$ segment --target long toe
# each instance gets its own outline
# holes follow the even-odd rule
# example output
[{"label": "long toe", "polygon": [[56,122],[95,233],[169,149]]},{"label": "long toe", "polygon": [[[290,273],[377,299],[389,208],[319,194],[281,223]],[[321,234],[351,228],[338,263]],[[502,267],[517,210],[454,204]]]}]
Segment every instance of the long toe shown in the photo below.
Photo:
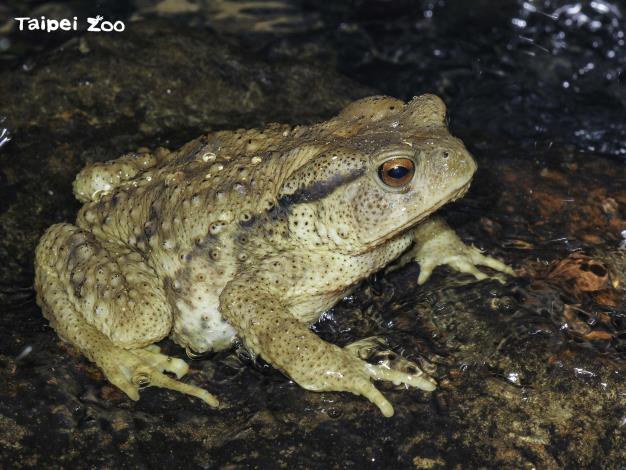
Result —
[{"label": "long toe", "polygon": [[133,350],[133,354],[135,354],[152,367],[162,372],[167,372],[175,374],[178,379],[182,378],[188,371],[189,367],[187,363],[181,359],[168,356],[160,353],[158,348],[155,350],[149,347],[143,349]]},{"label": "long toe", "polygon": [[367,364],[367,368],[371,377],[376,380],[382,380],[391,382],[397,385],[403,384],[421,389],[427,391],[433,391],[436,387],[436,381],[420,370],[415,367],[418,371],[411,373],[409,373],[393,369],[387,366],[379,365]]}]

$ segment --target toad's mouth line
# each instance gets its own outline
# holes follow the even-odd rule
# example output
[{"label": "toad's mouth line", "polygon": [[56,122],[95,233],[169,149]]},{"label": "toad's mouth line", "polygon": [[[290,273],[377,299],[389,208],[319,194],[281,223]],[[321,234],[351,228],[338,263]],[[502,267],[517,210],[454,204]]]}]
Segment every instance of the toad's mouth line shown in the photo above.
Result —
[{"label": "toad's mouth line", "polygon": [[441,200],[431,208],[412,219],[384,237],[372,243],[370,247],[374,246],[378,246],[390,240],[403,233],[423,220],[443,206],[447,204],[455,201],[463,197],[470,188],[472,180],[470,179],[469,181],[445,197],[441,198]]}]

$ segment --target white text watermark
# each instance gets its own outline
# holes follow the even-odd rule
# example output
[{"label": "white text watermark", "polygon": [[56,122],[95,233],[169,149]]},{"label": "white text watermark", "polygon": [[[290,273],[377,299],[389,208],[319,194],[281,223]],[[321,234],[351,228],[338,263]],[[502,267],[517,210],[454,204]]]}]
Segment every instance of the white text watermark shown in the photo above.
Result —
[{"label": "white text watermark", "polygon": [[105,20],[103,16],[99,15],[93,17],[87,17],[84,23],[76,17],[63,19],[52,19],[42,16],[37,18],[29,17],[18,17],[14,18],[18,25],[19,31],[43,31],[48,33],[56,31],[76,31],[83,29],[83,25],[86,26],[86,31],[91,32],[121,32],[125,30],[125,25],[123,21],[119,20],[113,21]]}]

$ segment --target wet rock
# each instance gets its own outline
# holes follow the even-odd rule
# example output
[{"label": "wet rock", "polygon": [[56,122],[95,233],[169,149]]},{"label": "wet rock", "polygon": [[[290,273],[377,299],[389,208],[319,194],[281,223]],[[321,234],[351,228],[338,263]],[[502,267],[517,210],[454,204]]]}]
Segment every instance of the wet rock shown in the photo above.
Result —
[{"label": "wet rock", "polygon": [[340,69],[363,83],[378,87],[387,94],[405,98],[428,91],[441,95],[451,108],[452,129],[466,140],[471,137],[488,145],[490,141],[506,139],[529,150],[538,145],[572,145],[588,151],[626,158],[626,127],[623,116],[626,112],[626,97],[622,85],[626,68],[624,49],[624,4],[616,1],[559,3],[549,0],[534,1],[516,0],[499,1],[497,9],[486,0],[473,0],[460,3],[444,0],[420,2],[402,1],[361,0],[324,4],[320,9],[333,43],[338,51]]}]

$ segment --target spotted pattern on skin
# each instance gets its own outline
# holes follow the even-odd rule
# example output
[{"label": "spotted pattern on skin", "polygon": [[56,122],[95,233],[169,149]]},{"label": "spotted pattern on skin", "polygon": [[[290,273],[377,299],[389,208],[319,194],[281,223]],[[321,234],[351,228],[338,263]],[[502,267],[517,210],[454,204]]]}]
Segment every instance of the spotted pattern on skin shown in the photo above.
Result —
[{"label": "spotted pattern on skin", "polygon": [[[90,164],[75,178],[74,193],[83,204],[75,223],[53,225],[42,238],[36,252],[36,290],[39,305],[55,330],[102,369],[109,380],[134,399],[139,398],[139,387],[147,383],[195,396],[216,407],[214,395],[164,374],[171,371],[179,378],[188,370],[184,362],[161,354],[149,345],[167,336],[196,353],[226,348],[238,335],[253,355],[259,355],[308,390],[348,391],[368,398],[388,417],[394,409],[371,381],[386,380],[432,391],[435,382],[420,371],[410,374],[365,363],[349,350],[324,342],[308,326],[366,276],[389,264],[416,243],[427,247],[429,241],[418,231],[436,209],[465,191],[477,166],[460,141],[449,134],[445,124],[445,107],[439,98],[425,94],[407,103],[385,96],[364,98],[348,106],[333,119],[311,126],[270,125],[265,128],[215,132],[198,138],[175,151],[161,149],[131,153],[109,162]],[[380,181],[378,168],[386,159],[400,156],[414,163],[416,175],[401,188],[391,188]],[[450,229],[437,225],[436,235]]]}]

